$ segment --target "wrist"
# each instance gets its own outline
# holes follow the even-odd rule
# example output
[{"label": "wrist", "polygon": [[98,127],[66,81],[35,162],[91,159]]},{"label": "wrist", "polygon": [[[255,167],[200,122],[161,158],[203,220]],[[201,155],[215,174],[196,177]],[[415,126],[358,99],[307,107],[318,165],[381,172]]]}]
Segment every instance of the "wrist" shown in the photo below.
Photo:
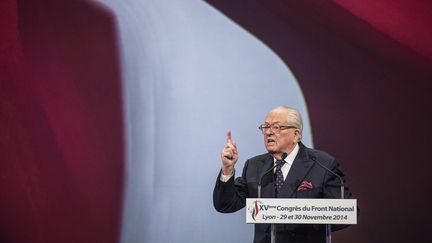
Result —
[{"label": "wrist", "polygon": [[228,175],[233,175],[234,173],[234,166],[229,166],[227,167],[222,167],[222,174],[225,175],[230,176]]}]

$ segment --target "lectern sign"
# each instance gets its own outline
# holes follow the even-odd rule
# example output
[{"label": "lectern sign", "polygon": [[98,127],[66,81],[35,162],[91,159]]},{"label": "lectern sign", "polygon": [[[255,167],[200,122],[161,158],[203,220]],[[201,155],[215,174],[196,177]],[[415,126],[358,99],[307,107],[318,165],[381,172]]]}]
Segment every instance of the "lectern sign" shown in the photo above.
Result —
[{"label": "lectern sign", "polygon": [[246,201],[246,223],[287,224],[357,224],[357,199],[289,199],[267,198],[248,198]]}]

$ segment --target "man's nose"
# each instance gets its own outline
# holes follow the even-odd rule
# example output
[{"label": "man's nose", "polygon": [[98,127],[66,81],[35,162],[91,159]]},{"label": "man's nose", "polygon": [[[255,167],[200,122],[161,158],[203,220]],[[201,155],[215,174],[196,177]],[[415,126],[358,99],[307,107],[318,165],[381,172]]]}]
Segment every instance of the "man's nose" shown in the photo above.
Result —
[{"label": "man's nose", "polygon": [[269,127],[269,128],[265,130],[265,135],[269,135],[273,134],[273,130]]}]

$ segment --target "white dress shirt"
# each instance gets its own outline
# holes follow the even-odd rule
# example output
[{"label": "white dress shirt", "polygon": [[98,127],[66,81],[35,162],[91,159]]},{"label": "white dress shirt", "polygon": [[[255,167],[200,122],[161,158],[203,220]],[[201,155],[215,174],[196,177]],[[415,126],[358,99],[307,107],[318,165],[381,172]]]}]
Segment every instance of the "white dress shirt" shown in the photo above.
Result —
[{"label": "white dress shirt", "polygon": [[[288,174],[292,164],[293,164],[294,160],[297,155],[299,150],[299,147],[298,142],[296,145],[289,155],[285,158],[285,162],[281,168],[283,174],[284,180],[285,180]],[[276,158],[274,158],[274,162],[276,165]],[[276,167],[274,170],[275,173],[276,169]]]}]

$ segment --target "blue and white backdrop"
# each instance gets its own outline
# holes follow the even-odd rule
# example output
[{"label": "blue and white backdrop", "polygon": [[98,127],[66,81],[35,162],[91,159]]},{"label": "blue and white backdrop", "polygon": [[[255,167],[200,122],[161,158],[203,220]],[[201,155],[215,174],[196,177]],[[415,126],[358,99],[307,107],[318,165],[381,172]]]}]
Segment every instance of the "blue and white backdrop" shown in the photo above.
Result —
[{"label": "blue and white backdrop", "polygon": [[265,152],[262,136],[257,128],[271,109],[278,105],[287,104],[300,110],[304,118],[304,143],[312,145],[306,104],[299,85],[290,70],[271,49],[204,1],[135,0],[121,1],[104,0],[118,18],[118,27],[120,31],[127,134],[127,174],[121,243],[156,242],[204,242],[215,238],[223,242],[252,242],[253,226],[245,224],[245,210],[229,215],[218,214],[214,209],[212,202],[212,190],[221,165],[220,152],[225,143],[227,129],[232,130],[233,138],[238,144],[240,154],[236,170],[240,171],[246,158]]}]

